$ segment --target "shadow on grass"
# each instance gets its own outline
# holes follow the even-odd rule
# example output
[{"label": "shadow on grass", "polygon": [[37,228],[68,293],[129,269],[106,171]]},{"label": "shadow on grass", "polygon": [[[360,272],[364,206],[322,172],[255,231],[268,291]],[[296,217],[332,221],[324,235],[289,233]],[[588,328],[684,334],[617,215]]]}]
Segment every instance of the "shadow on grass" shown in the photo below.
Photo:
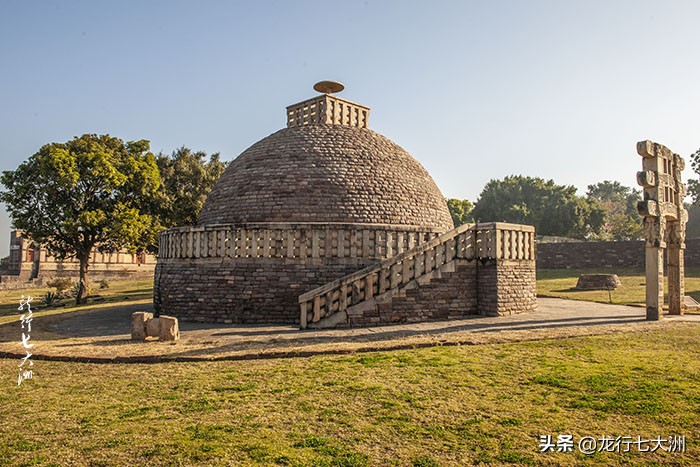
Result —
[{"label": "shadow on grass", "polygon": [[129,344],[139,343],[142,341],[134,341],[129,338],[121,338],[117,339],[113,339],[104,341],[90,342],[89,344],[81,343],[73,343],[57,344],[56,347],[78,347],[87,345],[102,346],[126,345]]}]

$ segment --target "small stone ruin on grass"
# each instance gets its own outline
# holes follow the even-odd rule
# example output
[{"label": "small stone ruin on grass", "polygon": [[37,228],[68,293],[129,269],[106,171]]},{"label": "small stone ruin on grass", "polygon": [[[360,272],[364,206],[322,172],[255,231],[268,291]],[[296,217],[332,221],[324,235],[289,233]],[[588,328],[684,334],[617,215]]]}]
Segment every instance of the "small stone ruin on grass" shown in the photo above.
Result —
[{"label": "small stone ruin on grass", "polygon": [[131,327],[131,336],[132,340],[138,340],[143,341],[148,340],[175,341],[179,340],[179,327],[177,318],[163,315],[154,318],[153,313],[143,312],[136,312],[132,314]]},{"label": "small stone ruin on grass", "polygon": [[622,285],[619,277],[615,274],[583,274],[579,276],[576,287],[577,290],[614,290]]}]

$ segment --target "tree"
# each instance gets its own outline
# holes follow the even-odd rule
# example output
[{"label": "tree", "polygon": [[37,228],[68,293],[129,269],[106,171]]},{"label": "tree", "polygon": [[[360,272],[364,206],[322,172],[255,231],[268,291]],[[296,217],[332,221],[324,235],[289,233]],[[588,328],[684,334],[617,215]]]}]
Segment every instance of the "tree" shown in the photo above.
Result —
[{"label": "tree", "polygon": [[641,192],[632,188],[621,185],[618,181],[605,181],[588,186],[587,197],[591,203],[597,203],[605,212],[601,229],[595,234],[593,238],[604,240],[629,240],[640,239],[643,235],[642,218],[637,211],[637,204],[641,199]]},{"label": "tree", "polygon": [[170,157],[161,153],[156,156],[156,160],[161,176],[161,185],[158,202],[154,207],[154,213],[164,228],[178,226],[195,225],[200,212],[209,193],[214,185],[226,168],[227,163],[220,161],[219,152],[211,155],[208,161],[206,152],[193,152],[188,148],[184,146],[174,151]]},{"label": "tree", "polygon": [[25,236],[47,248],[49,253],[61,260],[75,258],[79,261],[80,281],[76,304],[85,303],[87,299],[87,279],[90,253],[95,247],[102,251],[111,251],[127,247],[135,251],[144,248],[156,235],[157,223],[145,211],[156,195],[160,182],[155,156],[149,151],[149,142],[145,140],[126,142],[108,135],[87,134],[64,143],[48,143],[15,170],[2,172],[1,182],[8,189],[0,193],[0,200],[5,203],[15,228],[23,230]]},{"label": "tree", "polygon": [[691,167],[697,177],[693,178],[689,178],[687,182],[688,190],[688,195],[691,199],[691,203],[685,206],[688,211],[688,222],[686,226],[686,236],[689,238],[695,238],[700,237],[700,180],[698,180],[698,176],[700,176],[700,149],[699,149],[690,156]]},{"label": "tree", "polygon": [[687,204],[686,202],[685,207],[688,212],[688,221],[686,225],[686,238],[700,238],[700,204]]},{"label": "tree", "polygon": [[446,201],[455,227],[468,223],[473,221],[472,213],[474,206],[469,200],[447,199]]},{"label": "tree", "polygon": [[[688,194],[692,199],[691,205],[696,206],[700,205],[700,180],[694,178],[690,178],[687,183],[688,189]],[[700,176],[700,149],[699,149],[690,156],[690,160],[691,166],[696,175],[696,176]]]},{"label": "tree", "polygon": [[584,198],[577,196],[575,187],[557,185],[551,180],[521,176],[509,176],[501,180],[492,180],[487,183],[474,207],[473,217],[480,222],[498,221],[534,225],[538,234],[579,238],[585,238],[600,227],[603,215],[601,208],[590,203]]}]

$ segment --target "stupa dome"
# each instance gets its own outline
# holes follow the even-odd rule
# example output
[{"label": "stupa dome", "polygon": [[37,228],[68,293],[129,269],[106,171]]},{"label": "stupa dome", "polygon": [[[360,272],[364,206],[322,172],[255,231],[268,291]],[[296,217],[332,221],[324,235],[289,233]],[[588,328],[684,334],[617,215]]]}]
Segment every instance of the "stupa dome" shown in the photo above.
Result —
[{"label": "stupa dome", "polygon": [[288,127],[278,131],[251,146],[231,163],[211,192],[200,215],[199,224],[292,223],[309,223],[388,224],[435,228],[444,231],[452,229],[453,225],[444,197],[424,167],[396,143],[366,127],[370,109],[328,94],[288,107]]},{"label": "stupa dome", "polygon": [[154,311],[200,322],[298,324],[301,328],[376,325],[452,318],[472,314],[507,314],[535,309],[534,228],[494,223],[454,227],[445,200],[427,171],[400,146],[368,128],[369,108],[331,95],[344,89],[341,83],[325,80],[313,86],[321,95],[287,107],[287,127],[257,142],[232,161],[207,198],[197,226],[173,227],[161,233],[154,282]]}]

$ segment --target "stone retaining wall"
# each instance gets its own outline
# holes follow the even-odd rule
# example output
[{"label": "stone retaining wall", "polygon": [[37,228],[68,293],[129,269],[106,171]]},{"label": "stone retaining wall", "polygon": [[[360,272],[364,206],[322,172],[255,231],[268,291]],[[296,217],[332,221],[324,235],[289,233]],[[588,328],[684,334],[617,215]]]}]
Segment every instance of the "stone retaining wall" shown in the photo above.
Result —
[{"label": "stone retaining wall", "polygon": [[532,311],[537,308],[535,273],[534,261],[513,261],[501,262],[457,259],[434,272],[427,280],[419,280],[397,293],[392,291],[385,297],[378,297],[366,305],[362,304],[348,310],[350,326],[380,325],[452,319],[473,315],[502,316]]},{"label": "stone retaining wall", "polygon": [[[537,269],[620,268],[645,268],[644,241],[620,241],[618,242],[587,242],[565,243],[537,243]],[[685,262],[686,267],[700,267],[700,239],[686,239]]]},{"label": "stone retaining wall", "polygon": [[478,314],[478,296],[476,288],[476,261],[456,260],[448,268],[435,275],[426,282],[404,290],[399,295],[383,302],[378,303],[371,309],[363,310],[362,315],[352,316],[352,325],[358,326],[369,325],[419,322],[431,320],[442,320]]},{"label": "stone retaining wall", "polygon": [[192,321],[246,324],[278,323],[307,325],[325,319],[323,326],[359,326],[453,318],[477,313],[495,315],[531,311],[536,307],[535,290],[534,231],[533,227],[489,222],[478,226],[464,225],[438,237],[437,233],[382,225],[349,225],[275,224],[238,226],[222,225],[170,230],[161,235],[162,254],[157,263],[154,281],[154,305],[157,312]]},{"label": "stone retaining wall", "polygon": [[194,321],[245,324],[279,323],[299,324],[298,296],[306,290],[310,290],[375,263],[375,259],[363,258],[238,258],[228,261],[181,260],[160,260],[156,267],[154,294],[154,305],[156,310],[165,314],[174,315],[184,321]]},{"label": "stone retaining wall", "polygon": [[479,283],[479,309],[481,314],[493,316],[503,316],[532,311],[537,307],[536,288],[536,271],[535,262],[531,261],[506,260],[498,262],[494,265],[488,265],[479,269],[478,279]]}]

